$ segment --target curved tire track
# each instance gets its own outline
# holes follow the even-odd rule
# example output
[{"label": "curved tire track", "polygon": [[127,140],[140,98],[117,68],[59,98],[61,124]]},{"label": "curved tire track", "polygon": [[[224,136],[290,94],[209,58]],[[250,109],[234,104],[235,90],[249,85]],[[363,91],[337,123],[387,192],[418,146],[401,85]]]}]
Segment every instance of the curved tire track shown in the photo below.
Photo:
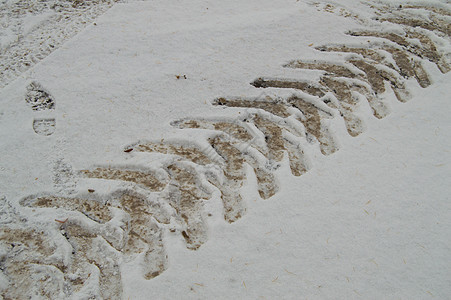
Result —
[{"label": "curved tire track", "polygon": [[[187,249],[196,250],[209,239],[204,204],[216,193],[222,200],[224,220],[231,223],[240,219],[247,210],[240,189],[246,180],[246,165],[250,166],[256,175],[258,194],[265,200],[276,194],[279,188],[274,172],[284,161],[288,162],[293,175],[300,176],[309,170],[311,164],[303,149],[305,143],[318,146],[323,155],[331,155],[340,148],[326,121],[338,114],[343,118],[348,132],[352,137],[364,132],[364,123],[354,112],[357,104],[365,98],[375,117],[382,120],[389,112],[382,99],[389,87],[399,101],[404,102],[411,98],[406,86],[406,80],[414,79],[423,89],[432,83],[422,64],[423,59],[434,63],[443,74],[449,71],[446,54],[440,53],[428,33],[449,37],[448,28],[439,22],[436,28],[428,20],[419,22],[417,14],[410,19],[406,13],[394,13],[392,17],[380,17],[389,13],[386,7],[374,7],[377,20],[403,26],[404,36],[397,32],[380,32],[373,29],[347,32],[357,40],[353,45],[325,45],[315,48],[326,56],[323,61],[294,60],[283,66],[301,72],[318,71],[322,74],[317,82],[300,81],[284,78],[257,77],[251,84],[256,88],[272,89],[275,93],[282,88],[294,91],[291,97],[262,99],[223,97],[213,100],[211,105],[242,111],[240,119],[216,119],[188,118],[171,122],[172,126],[181,129],[209,131],[210,137],[205,141],[163,141],[137,142],[123,150],[130,155],[162,155],[160,170],[150,170],[143,167],[98,167],[78,172],[94,187],[74,197],[51,195],[30,196],[20,202],[24,209],[34,209],[44,214],[56,210],[68,217],[64,220],[56,220],[57,226],[41,232],[26,230],[27,220],[22,220],[13,226],[4,226],[0,231],[2,254],[2,271],[12,284],[0,293],[6,298],[27,295],[76,297],[80,295],[102,298],[120,298],[122,294],[119,261],[136,262],[142,267],[142,276],[147,279],[154,278],[169,268],[163,238],[165,231],[178,232],[185,241]],[[94,188],[113,181],[121,187],[106,196],[98,195]],[[408,10],[427,9],[436,19],[451,15],[447,10],[410,5]],[[327,52],[342,53],[345,63],[327,60]],[[51,230],[58,231],[59,241],[53,241],[49,238]],[[24,280],[24,276],[42,279],[31,285]],[[359,19],[356,15],[340,9],[342,15]],[[361,37],[371,38],[371,43],[359,43]],[[334,13],[334,6],[326,6],[326,11]],[[410,39],[417,39],[420,43],[412,43]]]}]

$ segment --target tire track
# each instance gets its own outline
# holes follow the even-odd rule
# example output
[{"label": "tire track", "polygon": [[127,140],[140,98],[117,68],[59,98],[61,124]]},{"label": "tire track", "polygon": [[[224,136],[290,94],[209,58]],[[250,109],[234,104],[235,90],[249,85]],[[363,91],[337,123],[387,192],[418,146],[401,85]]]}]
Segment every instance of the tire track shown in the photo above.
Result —
[{"label": "tire track", "polygon": [[[257,89],[270,89],[274,94],[287,89],[292,92],[291,96],[272,98],[220,97],[210,102],[214,106],[241,111],[238,119],[214,118],[189,118],[173,121],[171,125],[181,130],[195,130],[208,132],[207,140],[149,141],[135,143],[123,149],[131,158],[140,157],[137,168],[116,166],[98,167],[79,171],[79,177],[84,178],[91,188],[87,191],[71,192],[75,197],[63,197],[51,194],[27,197],[21,201],[22,208],[53,216],[55,211],[67,217],[40,231],[26,229],[30,222],[22,219],[0,229],[0,246],[2,250],[1,271],[10,281],[10,285],[0,293],[4,298],[16,298],[23,295],[37,295],[51,298],[84,296],[102,298],[121,298],[122,291],[120,265],[121,261],[137,263],[144,278],[151,279],[165,271],[169,265],[164,242],[164,234],[176,233],[184,240],[187,249],[196,250],[208,240],[207,212],[204,205],[217,195],[221,198],[223,219],[231,223],[240,219],[246,212],[245,200],[240,191],[247,179],[247,167],[254,172],[257,183],[257,191],[262,199],[272,198],[280,188],[274,172],[284,163],[288,163],[293,176],[301,176],[311,168],[311,163],[304,150],[305,146],[318,148],[323,155],[330,155],[340,149],[329,125],[329,119],[342,116],[349,136],[357,136],[364,131],[365,124],[355,112],[357,105],[365,99],[375,118],[382,119],[390,113],[383,100],[384,96],[391,93],[402,103],[411,99],[406,83],[413,80],[422,88],[427,88],[432,82],[423,64],[432,63],[443,73],[449,72],[447,54],[439,51],[434,41],[441,38],[444,42],[449,35],[448,27],[439,22],[431,22],[449,17],[450,13],[443,8],[405,5],[406,11],[396,11],[390,16],[391,5],[373,5],[375,18],[372,22],[383,22],[401,26],[404,33],[374,30],[374,23],[368,28],[347,32],[356,40],[354,44],[327,44],[315,48],[324,56],[324,60],[308,61],[301,58],[293,60],[282,66],[300,73],[313,71],[322,73],[317,81],[304,81],[285,78],[258,77],[251,84]],[[142,160],[158,157],[160,168],[150,170],[142,166]],[[363,20],[360,16],[340,7],[337,12],[342,16]],[[105,185],[114,186],[113,192],[106,195],[95,191]],[[416,10],[427,10],[430,14],[427,20],[419,20]],[[328,59],[329,53],[341,54],[344,62]],[[323,10],[336,14],[337,8],[328,3]],[[25,279],[29,277],[36,279],[32,285]]]},{"label": "tire track", "polygon": [[75,36],[79,32],[114,5],[120,0],[63,0],[57,1],[45,0],[41,1],[33,0],[29,1],[4,1],[0,5],[0,21],[6,26],[5,31],[11,32],[10,42],[0,46],[0,88],[5,86],[43,59],[62,46],[64,42]]}]

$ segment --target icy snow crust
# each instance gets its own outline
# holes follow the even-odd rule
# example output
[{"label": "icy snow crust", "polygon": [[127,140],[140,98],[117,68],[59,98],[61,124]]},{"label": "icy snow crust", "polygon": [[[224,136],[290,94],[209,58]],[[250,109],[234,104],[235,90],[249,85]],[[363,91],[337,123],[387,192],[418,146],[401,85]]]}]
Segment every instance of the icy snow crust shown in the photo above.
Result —
[{"label": "icy snow crust", "polygon": [[450,292],[450,207],[446,180],[449,176],[449,99],[450,8],[446,1],[284,1],[170,2],[146,1],[115,4],[111,1],[2,1],[0,124],[2,158],[0,168],[0,294],[5,298],[99,299],[196,298],[407,298],[445,298]]}]

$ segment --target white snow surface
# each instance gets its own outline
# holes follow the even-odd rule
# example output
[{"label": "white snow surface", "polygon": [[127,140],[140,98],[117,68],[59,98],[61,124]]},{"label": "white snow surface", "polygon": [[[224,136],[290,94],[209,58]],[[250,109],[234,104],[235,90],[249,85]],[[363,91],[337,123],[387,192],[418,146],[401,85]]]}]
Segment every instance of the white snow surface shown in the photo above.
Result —
[{"label": "white snow surface", "polygon": [[300,179],[290,176],[288,170],[283,170],[281,193],[263,202],[253,190],[248,195],[249,212],[241,221],[231,225],[218,221],[212,226],[209,241],[196,252],[186,251],[182,243],[169,242],[170,270],[148,283],[134,277],[131,272],[124,285],[128,294],[144,299],[148,294],[160,299],[210,299],[215,298],[260,299],[447,299],[450,293],[450,248],[451,208],[449,192],[450,164],[449,143],[451,136],[449,129],[449,109],[446,84],[451,78],[447,76],[437,83],[436,87],[418,94],[409,103],[397,105],[391,115],[382,121],[370,122],[368,131],[358,137],[342,139],[343,148],[332,157],[316,160],[313,168]]},{"label": "white snow surface", "polygon": [[[123,266],[123,299],[447,299],[451,293],[451,200],[449,183],[451,172],[450,74],[441,74],[432,63],[424,63],[434,83],[422,90],[410,81],[409,89],[414,96],[408,103],[400,103],[389,93],[385,99],[392,113],[381,121],[372,117],[369,106],[362,102],[358,111],[366,126],[366,131],[354,139],[347,134],[343,121],[337,117],[331,120],[333,132],[340,144],[340,150],[330,156],[322,156],[317,146],[307,149],[313,168],[301,177],[292,176],[286,161],[276,173],[280,183],[280,192],[265,201],[258,196],[255,179],[250,169],[245,189],[246,215],[232,225],[224,221],[216,198],[209,199],[208,241],[194,252],[186,248],[180,235],[166,232],[165,239],[169,260],[169,268],[156,278],[145,281],[132,263]],[[122,148],[139,140],[181,139],[204,140],[197,131],[175,129],[168,124],[173,120],[186,117],[238,117],[238,110],[217,108],[209,102],[220,96],[262,97],[272,92],[253,88],[249,83],[260,76],[315,79],[316,72],[298,73],[280,66],[293,59],[340,58],[337,54],[318,53],[312,47],[330,43],[356,42],[343,32],[359,27],[355,20],[319,11],[301,0],[161,1],[157,0],[117,4],[84,30],[0,91],[0,197],[19,210],[19,200],[29,195],[55,191],[53,180],[55,163],[63,158],[75,171],[98,165],[127,164],[129,159]],[[55,99],[57,109],[47,112],[33,112],[24,100],[27,84],[37,80]],[[56,130],[52,136],[39,136],[32,131],[32,119],[37,116],[56,118]],[[7,215],[1,214],[1,223],[8,222]],[[353,1],[339,1],[352,8]],[[177,79],[176,75],[186,75],[187,79]]]}]

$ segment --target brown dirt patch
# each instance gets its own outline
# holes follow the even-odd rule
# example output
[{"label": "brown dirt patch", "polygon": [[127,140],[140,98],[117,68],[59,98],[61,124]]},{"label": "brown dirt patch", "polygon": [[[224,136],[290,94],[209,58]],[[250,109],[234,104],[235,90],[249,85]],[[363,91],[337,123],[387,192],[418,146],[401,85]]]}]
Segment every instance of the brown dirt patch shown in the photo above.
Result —
[{"label": "brown dirt patch", "polygon": [[408,31],[406,37],[411,38],[418,39],[421,43],[421,47],[417,45],[410,43],[406,38],[401,36],[394,33],[388,33],[373,31],[355,31],[347,33],[353,36],[361,36],[383,38],[393,42],[405,48],[409,52],[418,56],[421,58],[425,58],[434,63],[435,63],[442,73],[447,73],[450,69],[450,67],[442,56],[437,50],[435,45],[430,38],[425,35],[418,32],[412,31]]},{"label": "brown dirt patch", "polygon": [[171,177],[171,179],[168,200],[171,206],[173,206],[177,213],[185,223],[186,227],[182,234],[187,244],[187,248],[194,250],[199,248],[207,239],[207,230],[206,225],[202,217],[203,201],[205,199],[205,193],[198,189],[199,183],[194,169],[182,167],[177,164],[171,164],[167,169]]},{"label": "brown dirt patch", "polygon": [[281,161],[283,158],[283,152],[287,151],[288,153],[290,168],[293,175],[298,176],[304,174],[307,170],[303,157],[303,153],[304,152],[300,151],[289,142],[283,138],[282,128],[276,124],[260,116],[256,115],[253,117],[253,121],[257,128],[265,134],[265,138],[269,151],[268,159],[273,159],[276,161]]},{"label": "brown dirt patch", "polygon": [[318,87],[314,86],[308,82],[297,81],[283,80],[274,79],[268,80],[261,78],[259,78],[250,84],[258,88],[290,88],[300,90],[312,95],[320,97],[324,96],[325,93]]},{"label": "brown dirt patch", "polygon": [[119,180],[133,182],[144,186],[152,191],[161,191],[166,185],[165,183],[161,182],[152,174],[139,171],[128,170],[108,168],[97,168],[93,170],[85,170],[81,171],[85,176],[93,178],[97,178],[111,180]]},{"label": "brown dirt patch", "polygon": [[353,53],[358,54],[364,57],[365,58],[373,60],[380,63],[384,60],[384,58],[381,54],[374,50],[366,48],[350,47],[343,45],[345,46],[324,46],[316,47],[316,49],[320,51],[331,52],[338,52]]},{"label": "brown dirt patch", "polygon": [[291,116],[287,109],[284,105],[278,102],[271,99],[267,101],[258,100],[252,101],[253,100],[232,99],[218,98],[212,103],[215,105],[225,106],[229,107],[252,108],[262,109],[271,113],[277,116],[284,118]]},{"label": "brown dirt patch", "polygon": [[427,21],[423,19],[415,19],[412,17],[408,17],[410,18],[400,16],[398,17],[388,17],[379,19],[379,21],[384,22],[384,21],[392,23],[411,27],[415,28],[416,27],[422,28],[430,31],[434,31],[436,30],[448,36],[451,36],[451,25],[448,23],[441,20],[437,18],[434,18],[434,22]]},{"label": "brown dirt patch", "polygon": [[399,82],[393,75],[389,73],[379,69],[372,65],[362,60],[353,59],[348,61],[353,64],[358,68],[365,72],[366,76],[366,79],[376,94],[381,94],[385,92],[385,81],[389,81],[394,92],[397,98],[401,102],[406,102],[409,98],[409,94],[405,88],[403,83]]},{"label": "brown dirt patch", "polygon": [[[197,164],[203,165],[207,165],[213,162],[202,152],[198,149],[194,147],[190,147],[170,144],[166,142],[162,143],[150,143],[140,144],[133,149],[141,152],[155,152],[180,156]],[[187,121],[187,126],[196,126],[192,128],[197,128],[201,127],[196,122],[192,121]]]},{"label": "brown dirt patch", "polygon": [[354,77],[358,76],[345,66],[330,63],[322,62],[304,62],[300,60],[296,60],[298,61],[293,61],[283,66],[283,67],[294,68],[304,69],[317,70],[321,70],[326,72],[326,75],[341,77],[356,78]]},{"label": "brown dirt patch", "polygon": [[338,148],[335,142],[332,137],[328,133],[328,131],[321,123],[320,109],[314,105],[298,97],[295,96],[288,99],[288,103],[302,112],[305,118],[299,120],[304,126],[307,133],[312,135],[319,141],[320,145],[321,152],[325,155],[329,155],[335,152]]},{"label": "brown dirt patch", "polygon": [[89,200],[74,198],[66,198],[60,197],[51,196],[47,197],[41,197],[36,199],[31,203],[26,203],[30,206],[37,207],[54,207],[61,208],[72,211],[78,211],[82,213],[91,219],[99,223],[105,223],[111,220],[112,216],[109,211],[108,207],[94,200]]}]

